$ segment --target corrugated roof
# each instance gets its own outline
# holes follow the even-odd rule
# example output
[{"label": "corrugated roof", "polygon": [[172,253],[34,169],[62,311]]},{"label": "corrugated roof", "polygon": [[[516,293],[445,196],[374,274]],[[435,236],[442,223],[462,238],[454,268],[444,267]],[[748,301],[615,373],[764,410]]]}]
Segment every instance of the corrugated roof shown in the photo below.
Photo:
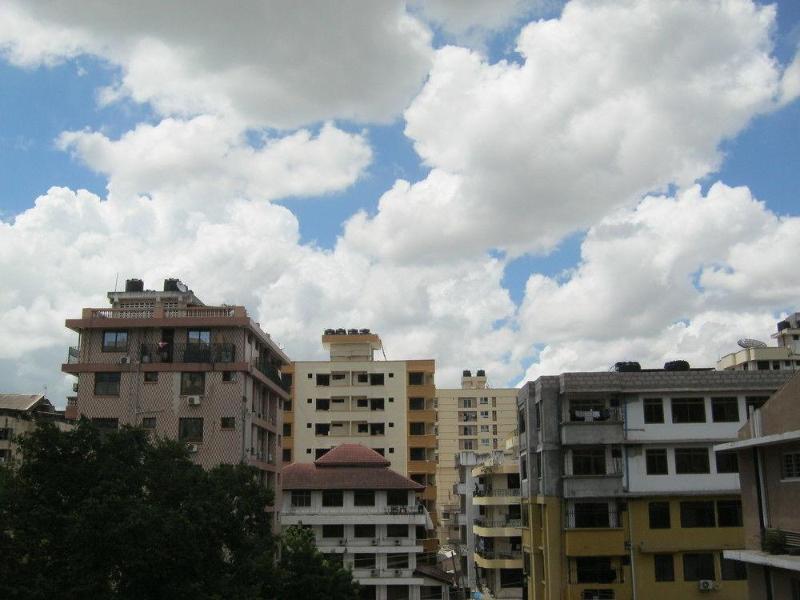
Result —
[{"label": "corrugated roof", "polygon": [[388,467],[391,463],[384,456],[372,449],[359,444],[349,443],[345,443],[333,448],[321,457],[314,461],[316,465],[322,467],[340,466],[363,467],[383,466]]},{"label": "corrugated roof", "polygon": [[41,394],[0,394],[0,409],[26,411],[31,409],[40,401],[46,398]]}]

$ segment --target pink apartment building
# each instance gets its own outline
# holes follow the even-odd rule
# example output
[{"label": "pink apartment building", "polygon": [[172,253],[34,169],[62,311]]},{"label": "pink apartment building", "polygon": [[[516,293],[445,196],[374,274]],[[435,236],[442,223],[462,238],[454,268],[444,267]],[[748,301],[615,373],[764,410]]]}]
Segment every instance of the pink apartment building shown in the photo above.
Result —
[{"label": "pink apartment building", "polygon": [[221,463],[244,463],[257,467],[262,483],[275,491],[275,507],[280,506],[280,491],[282,404],[290,397],[279,369],[290,361],[275,342],[249,317],[244,306],[206,306],[177,279],[166,279],[162,290],[145,290],[141,280],[127,280],[124,292],[108,292],[110,308],[84,308],[80,318],[66,320],[66,326],[79,334],[79,345],[70,349],[62,371],[77,376],[76,393],[68,402],[67,418],[87,417],[102,429],[115,429],[123,424],[139,425],[160,436],[178,439],[186,443],[196,462],[207,469]]}]

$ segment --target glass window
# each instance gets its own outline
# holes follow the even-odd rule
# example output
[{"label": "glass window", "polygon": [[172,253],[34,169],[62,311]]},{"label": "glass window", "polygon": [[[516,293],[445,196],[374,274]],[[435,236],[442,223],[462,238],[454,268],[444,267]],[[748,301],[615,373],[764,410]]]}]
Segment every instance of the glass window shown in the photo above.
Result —
[{"label": "glass window", "polygon": [[714,501],[684,501],[680,503],[681,526],[685,528],[702,528],[715,527],[715,522]]},{"label": "glass window", "polygon": [[739,422],[738,399],[735,397],[723,397],[719,398],[711,398],[712,408],[712,418],[714,422]]},{"label": "glass window", "polygon": [[210,345],[211,339],[211,334],[209,330],[189,330],[187,333],[187,343],[189,344]]},{"label": "glass window", "polygon": [[235,429],[235,417],[221,417],[221,429]]},{"label": "glass window", "polygon": [[415,461],[422,461],[426,460],[425,448],[419,448],[413,447],[409,449],[410,455],[410,460]]},{"label": "glass window", "polygon": [[653,554],[654,563],[655,581],[660,582],[670,582],[674,581],[674,559],[672,554]]},{"label": "glass window", "polygon": [[142,420],[142,427],[146,429],[155,429],[156,427],[156,417],[143,417]]},{"label": "glass window", "polygon": [[343,507],[343,494],[342,490],[324,490],[322,494],[322,507]]},{"label": "glass window", "polygon": [[425,402],[424,398],[414,397],[409,399],[409,410],[425,410]]},{"label": "glass window", "polygon": [[127,351],[128,343],[128,334],[127,330],[103,330],[102,352],[123,352]]},{"label": "glass window", "polygon": [[705,409],[705,402],[703,398],[672,398],[671,402],[672,410],[672,423],[702,423],[706,422]]},{"label": "glass window", "polygon": [[500,588],[521,588],[523,585],[523,574],[522,569],[508,569],[502,568],[500,571]]},{"label": "glass window", "polygon": [[375,495],[374,491],[370,490],[354,490],[354,506],[375,506]]},{"label": "glass window", "polygon": [[181,395],[202,395],[205,391],[205,372],[181,372]]},{"label": "glass window", "polygon": [[407,538],[409,533],[408,529],[408,525],[402,524],[390,524],[386,526],[387,528],[387,537],[394,538]]},{"label": "glass window", "polygon": [[736,451],[721,451],[719,452],[715,452],[715,458],[717,473],[739,473],[738,458]]},{"label": "glass window", "polygon": [[409,435],[425,435],[425,422],[410,422],[409,425]]},{"label": "glass window", "polygon": [[203,442],[203,418],[179,418],[179,440],[189,442]]},{"label": "glass window", "polygon": [[318,398],[315,402],[315,406],[316,410],[321,411],[329,411],[330,407],[330,399]]},{"label": "glass window", "polygon": [[344,525],[322,525],[322,538],[344,538]]},{"label": "glass window", "polygon": [[649,527],[652,529],[667,529],[671,527],[670,510],[670,502],[659,501],[657,502],[650,502],[648,507],[649,513]]},{"label": "glass window", "polygon": [[613,583],[616,579],[616,572],[612,569],[610,557],[584,557],[582,558],[575,558],[576,576],[576,583]]},{"label": "glass window", "polygon": [[795,452],[793,453],[786,453],[783,455],[782,466],[782,479],[800,478],[800,453]]},{"label": "glass window", "polygon": [[222,378],[223,382],[234,382],[236,381],[235,372],[231,371],[223,371]]},{"label": "glass window", "polygon": [[408,568],[409,564],[409,558],[408,553],[387,553],[386,558],[387,568],[392,569],[401,569]]},{"label": "glass window", "polygon": [[575,503],[573,516],[575,528],[606,528],[610,526],[609,511],[607,503],[582,502],[580,503]]},{"label": "glass window", "polygon": [[291,437],[292,435],[292,423],[283,423],[282,428],[282,432],[284,437]]},{"label": "glass window", "polygon": [[721,552],[720,554],[721,574],[722,580],[747,580],[747,572],[745,563],[738,561],[725,559]]},{"label": "glass window", "polygon": [[710,472],[709,453],[707,448],[675,448],[675,463],[676,473],[681,474],[706,474]]},{"label": "glass window", "polygon": [[149,383],[156,383],[158,380],[158,372],[156,371],[148,371],[144,373],[144,382]]},{"label": "glass window", "polygon": [[330,386],[330,374],[316,374],[316,386]]},{"label": "glass window", "polygon": [[712,553],[687,553],[683,555],[684,581],[715,580],[714,557]]},{"label": "glass window", "polygon": [[94,391],[95,395],[119,396],[120,392],[120,387],[121,373],[117,372],[107,372],[103,373],[99,372],[95,374],[95,380]]},{"label": "glass window", "polygon": [[664,423],[664,419],[663,400],[660,398],[648,398],[644,400],[644,423],[649,424]]},{"label": "glass window", "polygon": [[330,431],[330,424],[326,423],[315,423],[315,436],[328,436]]},{"label": "glass window", "polygon": [[384,385],[384,381],[385,381],[383,373],[370,373],[369,376],[369,384],[374,386],[379,385]]},{"label": "glass window", "polygon": [[604,448],[597,448],[577,449],[572,449],[572,475],[601,475],[606,474],[606,460]]},{"label": "glass window", "polygon": [[375,525],[357,524],[354,527],[354,537],[359,538],[375,538],[376,527]]},{"label": "glass window", "polygon": [[717,525],[720,527],[742,527],[742,508],[740,500],[719,500],[717,503]]},{"label": "glass window", "polygon": [[286,412],[291,412],[292,410],[292,400],[288,399],[284,399],[283,404],[283,410]]},{"label": "glass window", "polygon": [[409,372],[409,376],[408,381],[409,385],[424,385],[424,372]]},{"label": "glass window", "polygon": [[[376,564],[376,554],[354,554],[354,569],[370,569],[375,568]],[[377,586],[363,586],[365,587],[374,589]]]},{"label": "glass window", "polygon": [[282,462],[286,463],[290,463],[292,460],[292,449],[290,448],[284,448],[282,451]]},{"label": "glass window", "polygon": [[387,490],[387,505],[392,506],[404,506],[409,504],[408,499],[408,492],[405,490]]},{"label": "glass window", "polygon": [[648,475],[668,475],[667,449],[648,449],[646,452],[646,471]]},{"label": "glass window", "polygon": [[296,507],[311,507],[311,492],[308,490],[295,490],[291,492],[291,506]]},{"label": "glass window", "polygon": [[370,410],[375,411],[379,410],[383,411],[385,406],[383,398],[371,398],[369,401],[370,406]]}]

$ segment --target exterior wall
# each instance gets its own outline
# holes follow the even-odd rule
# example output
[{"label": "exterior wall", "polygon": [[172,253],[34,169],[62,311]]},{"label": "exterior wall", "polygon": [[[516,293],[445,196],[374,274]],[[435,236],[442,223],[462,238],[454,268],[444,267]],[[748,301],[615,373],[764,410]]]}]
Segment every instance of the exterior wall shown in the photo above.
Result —
[{"label": "exterior wall", "polygon": [[[18,446],[15,439],[19,436],[32,432],[38,427],[40,420],[24,413],[20,413],[16,411],[0,411],[0,430],[3,430],[3,434],[0,438],[0,464],[11,463],[19,459],[18,452]],[[63,431],[71,429],[73,425],[62,420],[47,418],[46,421],[52,423],[59,429]]]}]

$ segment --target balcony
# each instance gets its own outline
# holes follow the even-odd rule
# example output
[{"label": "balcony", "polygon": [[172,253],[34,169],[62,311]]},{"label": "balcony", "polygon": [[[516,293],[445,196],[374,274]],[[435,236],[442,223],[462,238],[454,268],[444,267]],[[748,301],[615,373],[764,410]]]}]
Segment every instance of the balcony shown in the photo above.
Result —
[{"label": "balcony", "polygon": [[475,563],[482,568],[489,569],[521,569],[523,565],[522,551],[481,551],[475,550],[474,555]]},{"label": "balcony", "polygon": [[569,420],[561,424],[561,431],[562,445],[585,445],[618,444],[623,441],[623,414],[619,408],[608,408],[599,410],[569,410]]},{"label": "balcony", "polygon": [[601,556],[620,556],[626,554],[624,529],[618,528],[594,529],[587,528],[583,529],[566,529],[565,534],[565,555],[578,557]]},{"label": "balcony", "polygon": [[521,519],[487,519],[479,517],[474,519],[473,532],[482,537],[516,537],[521,535],[519,530],[523,527]]},{"label": "balcony", "polygon": [[410,446],[418,447],[423,448],[437,448],[437,439],[435,435],[431,433],[432,434],[423,434],[419,435],[411,434],[408,437],[408,442]]},{"label": "balcony", "polygon": [[254,360],[252,364],[257,370],[286,392],[290,392],[291,388],[291,385],[283,379],[279,369],[273,364],[263,360]]},{"label": "balcony", "polygon": [[429,474],[436,474],[437,461],[433,460],[415,460],[413,459],[408,461],[407,466],[407,471],[410,473],[414,473],[418,474],[422,473]]},{"label": "balcony", "polygon": [[573,473],[571,468],[572,464],[566,463],[569,470],[563,477],[563,496],[569,498],[592,497],[611,497],[623,494],[622,477],[622,460],[618,458],[613,458],[603,471]]},{"label": "balcony", "polygon": [[[352,574],[355,579],[370,579],[374,578],[394,580],[395,579],[404,580],[401,584],[408,585],[408,579],[413,581],[413,569],[408,568],[394,569],[393,568],[369,569],[354,568]],[[384,583],[392,584],[393,582],[389,581]]]},{"label": "balcony", "polygon": [[190,344],[176,344],[158,343],[156,344],[142,344],[140,350],[140,359],[142,363],[234,363],[236,356],[236,345],[232,343]]},{"label": "balcony", "polygon": [[496,489],[484,490],[478,489],[473,494],[473,502],[477,505],[502,505],[519,504],[521,496],[521,489]]}]

